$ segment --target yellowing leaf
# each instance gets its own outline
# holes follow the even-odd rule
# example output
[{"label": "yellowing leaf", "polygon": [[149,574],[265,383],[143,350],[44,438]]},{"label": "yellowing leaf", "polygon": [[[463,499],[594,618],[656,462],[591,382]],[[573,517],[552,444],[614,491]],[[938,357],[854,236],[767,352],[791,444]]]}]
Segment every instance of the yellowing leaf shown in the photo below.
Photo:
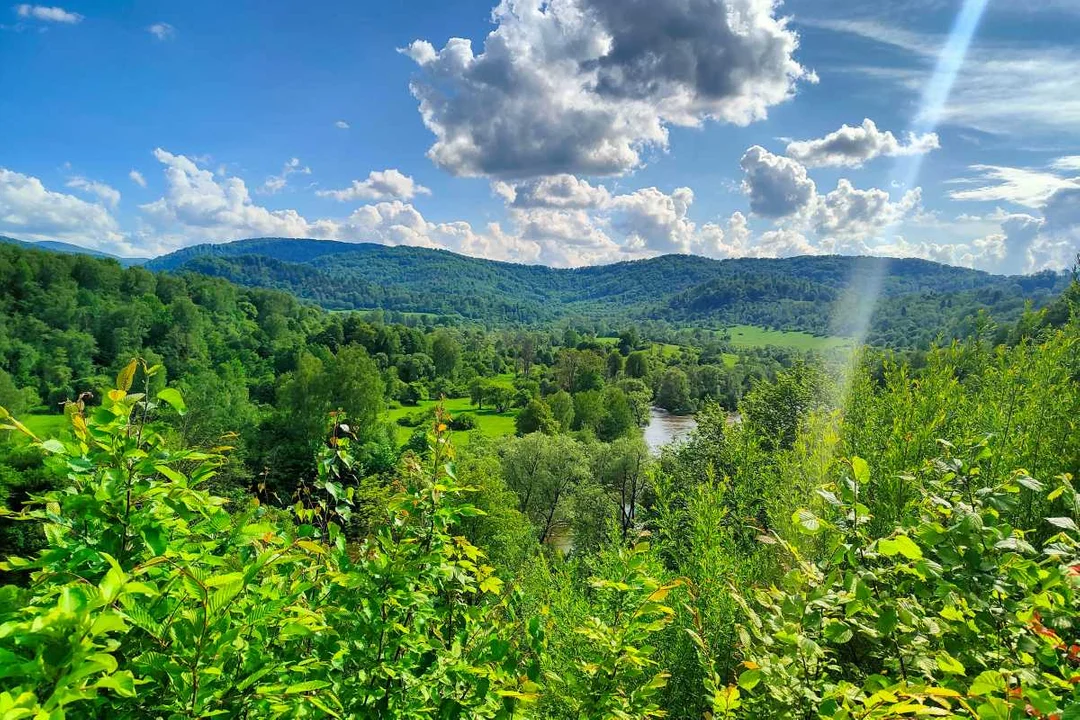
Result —
[{"label": "yellowing leaf", "polygon": [[323,555],[327,554],[326,548],[315,542],[308,540],[301,540],[296,543],[300,547],[316,554]]},{"label": "yellowing leaf", "polygon": [[116,380],[116,389],[125,393],[131,388],[138,364],[138,360],[134,359],[118,373]]},{"label": "yellowing leaf", "polygon": [[893,538],[884,538],[878,542],[878,551],[883,555],[890,557],[899,554],[910,560],[918,560],[922,559],[923,555],[921,550],[915,542],[909,537],[905,535],[898,535]]},{"label": "yellowing leaf", "polygon": [[499,593],[503,585],[503,581],[494,575],[486,579],[479,584],[479,588],[481,592],[495,594]]},{"label": "yellowing leaf", "polygon": [[859,485],[864,485],[868,483],[870,479],[870,473],[867,461],[859,457],[853,457],[851,461],[854,478]]},{"label": "yellowing leaf", "polygon": [[88,433],[88,428],[84,419],[81,414],[76,413],[71,415],[71,421],[76,434],[81,438],[85,438]]}]

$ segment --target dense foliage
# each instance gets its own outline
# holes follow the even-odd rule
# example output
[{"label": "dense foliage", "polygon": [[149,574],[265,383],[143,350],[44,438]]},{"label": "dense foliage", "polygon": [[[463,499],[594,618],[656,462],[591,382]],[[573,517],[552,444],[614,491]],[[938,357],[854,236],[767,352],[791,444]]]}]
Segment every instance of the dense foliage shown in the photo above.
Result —
[{"label": "dense foliage", "polygon": [[[215,278],[159,276],[94,260],[14,251],[0,278],[16,291],[4,299],[4,400],[32,409],[40,395],[63,399],[63,430],[37,432],[2,409],[9,436],[0,449],[0,486],[8,495],[0,526],[4,555],[0,596],[0,717],[264,717],[636,719],[653,718],[1076,718],[1080,707],[1080,285],[1010,326],[972,320],[970,338],[918,353],[821,357],[761,352],[738,355],[712,334],[682,346],[655,343],[633,328],[607,339],[575,328],[499,332],[416,321],[409,325],[306,307],[268,290],[242,290]],[[697,414],[698,430],[657,454],[646,447],[639,429],[654,402]],[[169,331],[174,313],[189,345],[138,320],[152,310]],[[58,374],[51,349],[82,333]],[[504,437],[482,431],[492,415],[513,417]],[[99,349],[119,329],[129,344],[107,355]],[[452,417],[441,406],[443,396],[472,409]],[[388,405],[401,403],[397,423],[384,422]]]},{"label": "dense foliage", "polygon": [[880,278],[881,291],[890,301],[879,306],[871,320],[870,343],[898,347],[926,347],[940,336],[963,337],[971,330],[968,320],[977,309],[987,309],[1000,321],[1015,322],[1029,300],[1042,306],[1068,284],[1064,276],[1048,273],[1030,277],[1006,278],[920,260],[843,257],[804,257],[776,260],[745,259],[718,261],[689,256],[666,256],[650,260],[568,270],[494,262],[429,249],[297,240],[260,239],[188,248],[150,262],[154,269],[187,270],[223,277],[242,284],[287,290],[333,309],[374,308],[464,316],[495,325],[537,323],[569,319],[658,321],[680,325],[691,323],[717,327],[740,324],[845,336],[856,330],[851,312],[845,312],[845,290]]},{"label": "dense foliage", "polygon": [[[693,378],[692,407],[713,398],[732,408],[753,382],[792,362],[794,354],[778,349],[733,352],[721,339],[704,337],[702,348],[662,346],[629,329],[618,338],[604,339],[572,329],[490,332],[475,326],[451,326],[431,317],[386,317],[322,311],[281,292],[246,288],[197,274],[158,274],[85,256],[34,252],[15,246],[0,246],[0,404],[17,414],[31,412],[42,418],[59,413],[65,401],[84,397],[93,405],[113,376],[135,355],[164,367],[154,380],[157,390],[170,381],[188,397],[193,410],[180,427],[186,441],[207,445],[226,444],[238,447],[218,477],[216,489],[227,494],[257,486],[283,503],[295,492],[297,478],[310,471],[326,413],[343,408],[362,428],[356,457],[371,472],[388,472],[403,440],[383,419],[386,408],[400,405],[419,409],[396,423],[404,427],[427,426],[432,405],[440,398],[472,398],[478,416],[458,419],[454,429],[481,428],[493,410],[513,432],[515,415],[524,412],[519,431],[572,432],[612,440],[644,424],[666,368],[676,365]],[[0,499],[13,508],[45,482],[25,451],[0,448]],[[0,523],[0,539],[12,529]]]}]

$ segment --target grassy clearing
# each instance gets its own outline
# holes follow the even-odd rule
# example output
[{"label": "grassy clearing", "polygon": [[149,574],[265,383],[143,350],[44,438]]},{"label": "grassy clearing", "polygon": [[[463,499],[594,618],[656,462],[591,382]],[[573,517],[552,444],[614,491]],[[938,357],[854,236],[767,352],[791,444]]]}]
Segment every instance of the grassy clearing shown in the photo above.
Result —
[{"label": "grassy clearing", "polygon": [[[476,417],[478,430],[483,436],[495,438],[514,434],[516,430],[515,421],[516,412],[496,413],[493,408],[486,407],[481,411],[472,406],[468,397],[444,400],[444,408],[453,416],[468,412]],[[414,407],[393,407],[386,414],[387,419],[394,424],[397,441],[403,445],[415,431],[415,428],[397,425],[398,418],[417,412],[433,408],[437,405],[437,401],[425,401]],[[475,431],[455,433],[454,443],[467,445],[470,433]]]},{"label": "grassy clearing", "polygon": [[30,414],[19,416],[19,420],[36,435],[43,438],[54,437],[66,429],[68,424],[66,416],[62,415],[42,414]]},{"label": "grassy clearing", "polygon": [[836,348],[851,346],[851,338],[833,337],[820,337],[801,332],[775,331],[753,326],[740,325],[729,328],[732,346],[755,347],[770,346],[787,347],[800,350],[828,350]]}]

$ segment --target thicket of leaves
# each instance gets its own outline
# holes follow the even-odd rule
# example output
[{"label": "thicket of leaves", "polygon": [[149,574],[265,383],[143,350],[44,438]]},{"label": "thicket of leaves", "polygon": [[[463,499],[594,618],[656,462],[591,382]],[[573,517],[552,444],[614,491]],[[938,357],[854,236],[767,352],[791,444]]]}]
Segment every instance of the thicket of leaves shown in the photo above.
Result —
[{"label": "thicket of leaves", "polygon": [[[347,518],[353,490],[348,426],[340,421],[318,461],[316,488],[288,514],[253,503],[229,512],[223,500],[201,489],[222,460],[218,453],[169,448],[159,427],[145,421],[159,402],[186,410],[178,393],[166,388],[154,398],[130,391],[136,363],[124,368],[106,404],[90,412],[75,404],[68,407],[74,439],[38,443],[66,473],[69,487],[36,498],[25,516],[42,520],[49,547],[35,558],[8,558],[3,569],[29,574],[29,583],[0,590],[0,718],[122,717],[510,717],[536,694],[543,629],[539,619],[519,618],[479,549],[450,530],[458,518],[479,512],[460,500],[467,488],[456,479],[442,424],[434,436],[431,464],[405,460],[381,530],[357,545],[346,544],[340,523]],[[29,433],[18,421],[7,416],[7,427]],[[141,368],[149,383],[157,368]]]},{"label": "thicket of leaves", "polygon": [[[1047,486],[1022,472],[994,478],[985,475],[995,458],[983,442],[967,449],[943,445],[941,457],[923,468],[918,481],[924,493],[917,518],[877,538],[868,532],[874,520],[859,494],[872,482],[868,464],[857,456],[840,482],[819,491],[826,511],[797,510],[792,522],[816,540],[816,561],[805,557],[791,544],[776,536],[763,539],[780,545],[792,555],[792,567],[776,585],[740,599],[746,621],[739,634],[744,668],[737,685],[720,691],[714,704],[719,716],[794,718],[890,718],[920,715],[996,719],[1029,717],[1068,718],[1080,713],[1080,534],[1076,525],[1080,503],[1070,475],[1062,475]],[[1015,528],[1007,518],[1034,495],[1044,499],[1060,513],[1031,528]]]},{"label": "thicket of leaves", "polygon": [[[728,717],[814,719],[930,717],[1076,720],[1080,713],[1080,326],[1075,319],[1004,347],[978,339],[929,352],[921,366],[866,358],[837,386],[821,368],[799,364],[754,388],[741,404],[743,422],[735,426],[718,406],[703,411],[693,437],[654,461],[635,438],[589,445],[562,433],[474,443],[456,459],[442,412],[388,473],[375,502],[358,452],[365,433],[339,413],[318,434],[317,455],[291,506],[276,507],[243,497],[227,501],[209,492],[229,450],[188,450],[161,418],[188,417],[184,397],[159,383],[161,369],[138,362],[125,366],[101,406],[67,405],[68,438],[39,440],[4,411],[3,425],[30,438],[65,484],[37,495],[19,516],[44,534],[44,551],[0,565],[16,584],[0,589],[0,718],[175,717],[540,718],[558,720]],[[570,544],[558,550],[540,545],[568,527]]]}]

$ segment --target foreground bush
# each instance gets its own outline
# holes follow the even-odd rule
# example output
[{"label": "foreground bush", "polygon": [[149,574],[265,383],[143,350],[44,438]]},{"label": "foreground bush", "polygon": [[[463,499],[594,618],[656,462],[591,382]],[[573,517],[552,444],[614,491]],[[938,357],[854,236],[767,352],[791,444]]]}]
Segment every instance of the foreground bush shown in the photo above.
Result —
[{"label": "foreground bush", "polygon": [[[734,687],[717,687],[714,708],[719,716],[786,718],[890,718],[922,716],[1000,720],[1034,717],[1064,720],[1080,717],[1080,539],[1076,522],[1080,500],[1069,475],[1058,477],[1050,488],[1021,472],[1003,479],[983,478],[985,469],[993,466],[992,455],[983,443],[962,452],[944,443],[944,458],[928,464],[919,477],[906,478],[923,490],[921,517],[884,537],[872,538],[866,531],[873,521],[859,495],[871,480],[867,463],[855,457],[845,478],[835,486],[820,490],[824,511],[799,510],[792,521],[816,541],[817,562],[804,561],[795,546],[774,536],[763,540],[781,544],[790,554],[793,566],[779,584],[743,602],[747,623],[741,633],[745,668]],[[1044,498],[1062,513],[1033,529],[1014,528],[1005,520],[1019,504],[1030,504]]]},{"label": "foreground bush", "polygon": [[[959,448],[939,441],[936,458],[889,478],[865,460],[815,452],[825,469],[799,477],[788,460],[770,466],[721,415],[709,420],[655,481],[656,500],[643,524],[655,528],[655,545],[638,541],[637,521],[591,537],[582,531],[568,561],[536,550],[517,569],[520,590],[510,591],[472,541],[494,548],[506,538],[536,536],[526,517],[547,535],[567,488],[575,485],[587,457],[567,435],[517,438],[501,460],[511,482],[476,494],[489,516],[461,499],[474,489],[456,475],[445,414],[436,410],[433,433],[418,428],[382,501],[373,502],[351,448],[358,433],[336,415],[296,504],[284,510],[249,500],[235,507],[204,489],[223,463],[222,452],[174,448],[156,417],[188,411],[179,393],[169,387],[149,397],[158,368],[131,363],[99,409],[68,404],[71,441],[40,440],[1,409],[3,427],[27,435],[67,486],[36,497],[17,517],[44,534],[47,548],[33,558],[10,558],[0,566],[20,584],[0,589],[0,718],[340,717],[345,718],[541,718],[553,720],[641,720],[658,717],[835,720],[917,717],[1076,720],[1080,715],[1080,497],[1070,473],[1039,481],[990,449],[1007,445],[998,437]],[[606,493],[590,495],[604,508],[648,477],[628,472],[641,463],[603,462]],[[801,491],[761,508],[758,495],[829,478],[808,508],[790,512],[810,495]],[[523,526],[495,519],[513,490],[520,493]],[[360,513],[381,515],[370,536],[357,540],[345,535]],[[805,422],[791,446],[766,457],[791,459],[816,424]],[[482,479],[500,465],[473,460],[461,472]],[[903,489],[902,512],[881,500],[883,486]],[[776,473],[776,484],[749,484],[761,468]],[[129,392],[137,374],[145,392]]]},{"label": "foreground bush", "polygon": [[542,639],[541,624],[517,619],[480,551],[449,530],[457,518],[477,512],[459,499],[466,489],[455,477],[442,425],[437,425],[429,464],[406,460],[382,530],[358,545],[348,544],[339,527],[351,504],[349,428],[339,422],[318,461],[319,475],[309,504],[297,504],[289,517],[256,504],[228,513],[224,501],[200,489],[223,460],[218,453],[169,448],[162,429],[150,421],[161,403],[186,411],[178,392],[168,388],[153,398],[129,391],[138,370],[148,379],[160,369],[131,364],[121,373],[106,405],[91,412],[75,403],[67,407],[74,440],[39,440],[3,410],[6,427],[28,434],[66,475],[69,487],[37,498],[22,518],[42,521],[49,548],[33,559],[9,558],[3,568],[27,576],[27,586],[0,589],[0,718],[127,717],[198,717],[507,718],[536,695],[539,670],[534,654]]}]

